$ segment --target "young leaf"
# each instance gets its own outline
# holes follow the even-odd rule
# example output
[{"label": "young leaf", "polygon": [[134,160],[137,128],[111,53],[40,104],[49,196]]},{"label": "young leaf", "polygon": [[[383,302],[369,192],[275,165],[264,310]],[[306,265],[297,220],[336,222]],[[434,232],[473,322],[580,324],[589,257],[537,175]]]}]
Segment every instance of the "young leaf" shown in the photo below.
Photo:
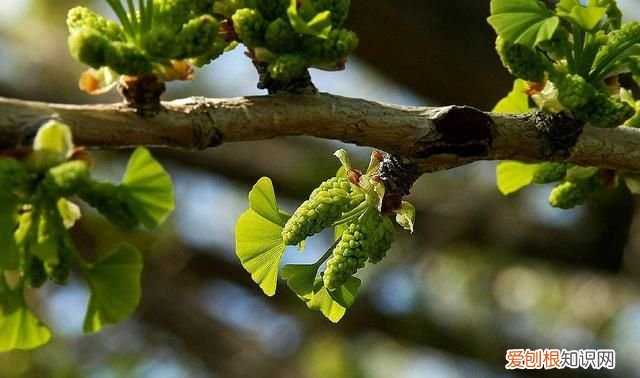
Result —
[{"label": "young leaf", "polygon": [[507,41],[521,44],[533,48],[539,43],[551,39],[559,24],[559,18],[552,13],[543,3],[537,0],[492,0],[490,4],[491,15],[488,19],[489,24],[493,27],[498,35]]},{"label": "young leaf", "polygon": [[18,208],[18,204],[12,201],[5,199],[1,199],[3,204],[0,208],[0,271],[5,270],[15,270],[18,266],[18,251],[14,235],[16,224],[16,216]]},{"label": "young leaf", "polygon": [[323,282],[321,278],[317,278],[314,287],[314,293],[311,299],[306,302],[309,309],[320,311],[327,318],[334,323],[336,323],[343,317],[346,312],[346,308],[342,306],[333,299],[326,288],[323,286]]},{"label": "young leaf", "polygon": [[413,232],[415,219],[415,207],[410,203],[406,201],[402,201],[401,206],[396,212],[396,222],[406,230]]},{"label": "young leaf", "polygon": [[311,299],[313,295],[314,284],[319,266],[317,264],[309,265],[293,265],[286,265],[282,268],[281,273],[282,278],[286,280],[289,288],[301,298],[307,300]]},{"label": "young leaf", "polygon": [[140,281],[143,264],[141,254],[136,247],[126,244],[122,244],[85,271],[91,294],[84,323],[84,331],[88,333],[99,331],[105,324],[114,324],[128,317],[135,309],[139,302],[141,294],[141,285]]},{"label": "young leaf", "polygon": [[283,215],[277,206],[277,202],[271,180],[267,177],[262,177],[254,186],[249,195],[250,208],[264,218],[278,225],[284,226],[286,219],[283,219]]},{"label": "young leaf", "polygon": [[595,6],[583,7],[578,0],[561,0],[556,7],[556,14],[567,21],[578,26],[584,30],[589,31],[595,28],[607,11],[607,7],[597,7]]},{"label": "young leaf", "polygon": [[350,308],[355,301],[356,295],[357,297],[357,292],[361,284],[361,280],[357,278],[352,276],[347,281],[344,285],[334,290],[329,292],[332,299],[338,303],[338,304],[346,309]]},{"label": "young leaf", "polygon": [[125,192],[131,209],[142,224],[148,228],[154,228],[163,223],[174,208],[173,186],[170,177],[164,169],[151,155],[148,150],[142,147],[138,147],[131,156],[125,173],[123,177],[121,187]]},{"label": "young leaf", "polygon": [[501,161],[497,167],[497,184],[498,188],[503,195],[508,195],[517,191],[526,186],[530,185],[532,182],[539,165],[537,164],[530,164],[513,161]]},{"label": "young leaf", "polygon": [[350,307],[353,303],[357,294],[361,281],[355,277],[351,277],[344,285],[336,289],[331,293],[325,288],[323,283],[322,278],[317,278],[314,284],[314,292],[312,297],[307,301],[307,305],[310,309],[319,311],[332,322],[337,323],[343,317],[346,312],[346,308]]},{"label": "young leaf", "polygon": [[529,98],[525,92],[528,90],[528,86],[527,82],[521,79],[515,79],[511,92],[504,98],[499,101],[494,108],[492,112],[505,113],[525,113],[529,111]]},{"label": "young leaf", "polygon": [[281,233],[286,220],[286,214],[278,209],[272,184],[270,179],[264,177],[257,182],[249,194],[250,208],[240,216],[236,225],[235,233],[236,237],[236,254],[239,258],[244,269],[251,274],[252,279],[259,285],[266,295],[270,296],[275,295],[279,266],[286,247],[282,239]]},{"label": "young leaf", "polygon": [[67,200],[64,198],[60,198],[57,202],[57,208],[59,212],[63,222],[65,228],[69,229],[80,219],[82,215],[79,206],[72,202]]},{"label": "young leaf", "polygon": [[311,20],[307,22],[298,11],[298,0],[291,0],[291,4],[287,11],[288,17],[292,27],[298,33],[310,35],[324,39],[328,38],[332,27],[331,22],[331,15],[330,11],[324,11],[316,14]]},{"label": "young leaf", "polygon": [[[51,337],[51,332],[29,309],[24,301],[21,291],[10,291],[3,281],[0,286],[6,286],[0,289],[0,295],[4,298],[0,298],[0,352],[4,352],[15,349],[27,350],[36,348],[47,343]],[[5,280],[2,276],[0,279]]]}]

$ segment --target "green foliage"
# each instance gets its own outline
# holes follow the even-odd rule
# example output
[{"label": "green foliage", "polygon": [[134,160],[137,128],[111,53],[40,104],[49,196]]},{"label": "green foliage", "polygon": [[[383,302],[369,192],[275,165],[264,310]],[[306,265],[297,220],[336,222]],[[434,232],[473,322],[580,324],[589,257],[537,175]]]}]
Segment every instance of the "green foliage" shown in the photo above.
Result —
[{"label": "green foliage", "polygon": [[529,102],[529,98],[526,94],[528,87],[527,82],[521,79],[516,79],[514,82],[512,91],[508,93],[508,95],[497,103],[493,110],[494,112],[505,113],[527,113],[530,109]]},{"label": "green foliage", "polygon": [[[115,323],[125,318],[135,309],[140,297],[140,273],[143,263],[140,253],[132,246],[122,246],[95,264],[86,263],[67,232],[81,216],[79,207],[66,199],[77,195],[105,214],[118,225],[132,227],[142,224],[149,228],[159,226],[173,209],[173,191],[170,177],[145,149],[139,148],[133,154],[120,185],[96,182],[91,178],[88,163],[74,158],[78,149],[74,147],[70,129],[64,124],[53,121],[41,126],[35,138],[32,151],[21,159],[0,158],[0,200],[4,203],[0,210],[0,244],[3,248],[0,258],[0,350],[34,348],[48,341],[51,333],[27,307],[23,297],[26,289],[40,287],[48,280],[61,285],[67,284],[72,269],[77,268],[84,273],[92,292],[85,325],[86,332],[98,331],[105,323]],[[18,281],[10,285],[4,280],[7,272]]]},{"label": "green foliage", "polygon": [[596,168],[590,168],[574,167],[568,171],[566,179],[555,187],[551,192],[549,196],[549,202],[551,206],[564,209],[568,209],[583,204],[604,187],[601,177],[601,171]]},{"label": "green foliage", "polygon": [[[272,184],[268,178],[261,178],[248,195],[250,207],[239,219],[236,226],[236,253],[244,267],[267,295],[272,295],[276,292],[278,270],[287,245],[299,245],[307,238],[327,228],[333,227],[336,241],[314,264],[285,265],[281,270],[281,275],[291,290],[311,309],[320,311],[333,322],[337,322],[354,301],[360,280],[353,276],[359,268],[364,267],[366,261],[377,263],[383,258],[393,242],[395,230],[390,216],[381,214],[379,210],[384,193],[384,187],[377,176],[380,154],[374,152],[367,173],[362,174],[352,168],[345,150],[340,150],[335,154],[343,164],[336,176],[325,181],[311,193],[309,199],[303,202],[291,217],[278,208]],[[413,230],[415,208],[407,202],[403,202],[396,211],[396,221],[407,230]],[[328,265],[323,272],[318,272],[326,261]]]},{"label": "green foliage", "polygon": [[294,213],[285,225],[281,235],[286,245],[297,245],[308,237],[316,234],[329,226],[340,218],[342,214],[351,211],[365,199],[363,194],[352,193],[354,189],[347,179],[334,177],[324,182],[312,192],[310,196]]},{"label": "green foliage", "polygon": [[[496,111],[518,113],[526,111],[528,101],[523,92],[527,92],[542,111],[554,113],[562,112],[589,126],[608,128],[624,125],[635,126],[639,123],[637,102],[631,91],[621,87],[618,75],[631,73],[634,80],[639,81],[640,23],[633,21],[621,24],[622,15],[614,0],[591,0],[584,6],[577,0],[561,0],[553,11],[537,0],[521,0],[517,1],[493,0],[491,4],[492,16],[488,19],[498,35],[497,50],[504,64],[515,77],[535,82],[527,88],[525,83],[516,84],[513,91],[496,106]],[[596,192],[605,188],[595,174],[589,179],[568,179],[569,173],[577,169],[564,164],[547,163],[534,165],[514,162],[505,162],[498,165],[498,187],[502,193],[509,194],[533,183],[548,183],[564,180],[553,190],[549,199],[552,206],[569,208],[583,203]]]},{"label": "green foliage", "polygon": [[197,65],[206,64],[220,55],[228,44],[220,35],[220,21],[213,16],[213,1],[196,1],[174,0],[169,1],[149,0],[140,0],[137,10],[131,1],[127,1],[127,8],[118,0],[109,0],[108,3],[117,15],[120,25],[108,20],[85,7],[76,7],[69,11],[67,22],[70,34],[69,41],[70,52],[74,58],[96,69],[108,67],[119,74],[137,76],[154,74],[162,79],[174,78],[166,73],[173,71],[173,62],[185,60]]},{"label": "green foliage", "polygon": [[105,324],[114,324],[128,317],[135,309],[139,302],[141,294],[140,281],[143,263],[141,254],[135,247],[123,244],[94,264],[86,267],[83,271],[90,288],[91,293],[84,324],[84,332],[98,332]]},{"label": "green foliage", "polygon": [[509,71],[515,77],[529,81],[538,82],[542,82],[545,78],[545,72],[548,71],[550,65],[548,60],[538,51],[533,48],[517,43],[510,42],[499,37],[496,39],[496,49],[501,59],[503,64]]},{"label": "green foliage", "polygon": [[262,177],[254,186],[249,195],[250,208],[240,216],[237,222],[235,231],[236,239],[236,253],[245,269],[251,274],[252,278],[268,296],[275,295],[279,265],[286,247],[282,239],[281,234],[287,218],[278,208],[272,184],[270,178]]},{"label": "green foliage", "polygon": [[4,352],[16,349],[26,350],[36,348],[48,342],[51,337],[51,331],[31,312],[27,306],[22,293],[22,287],[10,288],[5,279],[4,275],[0,275],[0,352]]},{"label": "green foliage", "polygon": [[342,27],[348,13],[350,0],[306,0],[302,1],[292,0],[262,1],[246,1],[241,4],[231,1],[226,1],[214,8],[226,17],[232,19],[235,32],[240,42],[247,46],[254,61],[268,63],[268,71],[272,79],[283,82],[289,82],[304,74],[309,67],[313,67],[326,70],[338,70],[343,69],[348,56],[356,49],[358,42],[356,34]]},{"label": "green foliage", "polygon": [[500,37],[509,42],[521,44],[530,48],[533,48],[541,42],[551,39],[559,23],[559,18],[552,13],[543,3],[537,0],[492,0],[490,4],[491,14],[488,21]]}]

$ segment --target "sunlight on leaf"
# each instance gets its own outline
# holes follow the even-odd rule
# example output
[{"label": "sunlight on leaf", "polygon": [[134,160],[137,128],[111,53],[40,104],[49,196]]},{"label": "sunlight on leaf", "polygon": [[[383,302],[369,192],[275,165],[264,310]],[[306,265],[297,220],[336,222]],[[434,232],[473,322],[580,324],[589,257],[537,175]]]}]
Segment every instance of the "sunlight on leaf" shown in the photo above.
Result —
[{"label": "sunlight on leaf", "polygon": [[608,8],[604,7],[598,7],[592,6],[586,7],[582,6],[578,0],[561,0],[556,7],[556,14],[562,18],[578,26],[587,31],[594,29],[606,13]]},{"label": "sunlight on leaf", "polygon": [[250,273],[252,278],[268,296],[274,295],[276,290],[279,266],[286,247],[282,239],[281,233],[286,220],[287,214],[278,209],[272,184],[270,179],[263,176],[254,186],[249,195],[250,209],[241,215],[237,222],[235,231],[236,239],[236,254],[245,270]]},{"label": "sunlight on leaf", "polygon": [[170,177],[164,169],[151,155],[147,149],[138,147],[131,156],[125,173],[123,177],[121,187],[125,192],[131,209],[142,224],[148,228],[154,228],[163,223],[174,208],[174,197],[172,181]]},{"label": "sunlight on leaf", "polygon": [[36,348],[47,343],[51,337],[51,332],[29,309],[24,301],[21,291],[17,291],[5,293],[0,288],[0,293],[4,298],[0,299],[0,352],[3,352],[15,349],[27,350]]},{"label": "sunlight on leaf", "polygon": [[514,114],[521,113],[525,113],[529,111],[529,98],[526,93],[528,86],[527,82],[521,79],[516,79],[514,82],[513,87],[506,97],[500,100],[493,109],[493,112],[504,113],[510,113]]},{"label": "sunlight on leaf", "polygon": [[514,161],[501,161],[497,167],[497,184],[498,188],[503,195],[508,195],[517,191],[531,184],[540,164],[530,164]]},{"label": "sunlight on leaf", "polygon": [[492,0],[490,4],[491,12],[491,16],[487,19],[498,35],[507,41],[521,44],[530,47],[534,47],[539,43],[551,39],[559,24],[559,18],[552,13],[543,3],[537,0]]}]

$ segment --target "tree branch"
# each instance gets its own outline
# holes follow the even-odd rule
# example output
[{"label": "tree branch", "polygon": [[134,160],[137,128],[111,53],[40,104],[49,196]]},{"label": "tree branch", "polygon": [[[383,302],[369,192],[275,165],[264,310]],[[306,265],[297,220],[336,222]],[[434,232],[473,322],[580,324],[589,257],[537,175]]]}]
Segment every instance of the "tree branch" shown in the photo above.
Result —
[{"label": "tree branch", "polygon": [[259,140],[277,137],[305,135],[348,142],[377,148],[398,156],[418,174],[448,169],[481,160],[567,161],[575,164],[633,171],[640,171],[640,130],[625,127],[602,129],[587,126],[583,128],[567,117],[537,113],[518,115],[489,113],[463,106],[433,107],[405,107],[325,94],[290,96],[269,96],[221,99],[190,98],[163,103],[164,109],[154,118],[141,118],[134,110],[121,104],[103,105],[62,105],[0,98],[0,149],[10,149],[20,145],[27,145],[39,126],[48,119],[55,118],[71,126],[77,144],[95,148],[120,148],[140,145],[187,149],[202,149],[230,142]]}]

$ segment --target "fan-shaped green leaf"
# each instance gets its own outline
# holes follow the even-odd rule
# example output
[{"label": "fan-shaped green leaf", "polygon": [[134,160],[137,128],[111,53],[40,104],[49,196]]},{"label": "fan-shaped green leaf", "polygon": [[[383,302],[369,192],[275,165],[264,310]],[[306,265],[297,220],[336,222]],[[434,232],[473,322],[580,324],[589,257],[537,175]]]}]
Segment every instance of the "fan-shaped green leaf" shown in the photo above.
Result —
[{"label": "fan-shaped green leaf", "polygon": [[530,164],[514,161],[503,161],[498,164],[497,169],[497,184],[498,188],[503,195],[508,195],[517,191],[531,184],[539,167],[539,164]]},{"label": "fan-shaped green leaf", "polygon": [[488,21],[499,36],[508,41],[532,47],[543,41],[551,39],[559,24],[559,18],[552,13],[543,3],[537,0],[492,0],[490,4],[491,14]]},{"label": "fan-shaped green leaf", "polygon": [[47,327],[30,311],[25,302],[20,291],[15,291],[11,292],[5,287],[6,293],[0,288],[0,295],[4,297],[0,299],[0,352],[3,352],[15,349],[23,349],[21,350],[33,349],[47,343],[51,337],[51,333]]},{"label": "fan-shaped green leaf", "polygon": [[131,209],[142,224],[148,228],[153,228],[163,223],[174,208],[174,203],[173,186],[170,177],[164,169],[151,155],[148,150],[142,147],[138,147],[131,156],[126,171],[122,180],[121,188],[125,191],[128,202]]},{"label": "fan-shaped green leaf", "polygon": [[135,309],[139,302],[141,294],[141,285],[140,281],[143,264],[141,254],[136,247],[126,244],[122,244],[109,254],[104,257],[86,271],[86,278],[91,291],[91,297],[89,302],[84,324],[84,332],[98,332],[105,324],[114,324],[128,317]]}]

